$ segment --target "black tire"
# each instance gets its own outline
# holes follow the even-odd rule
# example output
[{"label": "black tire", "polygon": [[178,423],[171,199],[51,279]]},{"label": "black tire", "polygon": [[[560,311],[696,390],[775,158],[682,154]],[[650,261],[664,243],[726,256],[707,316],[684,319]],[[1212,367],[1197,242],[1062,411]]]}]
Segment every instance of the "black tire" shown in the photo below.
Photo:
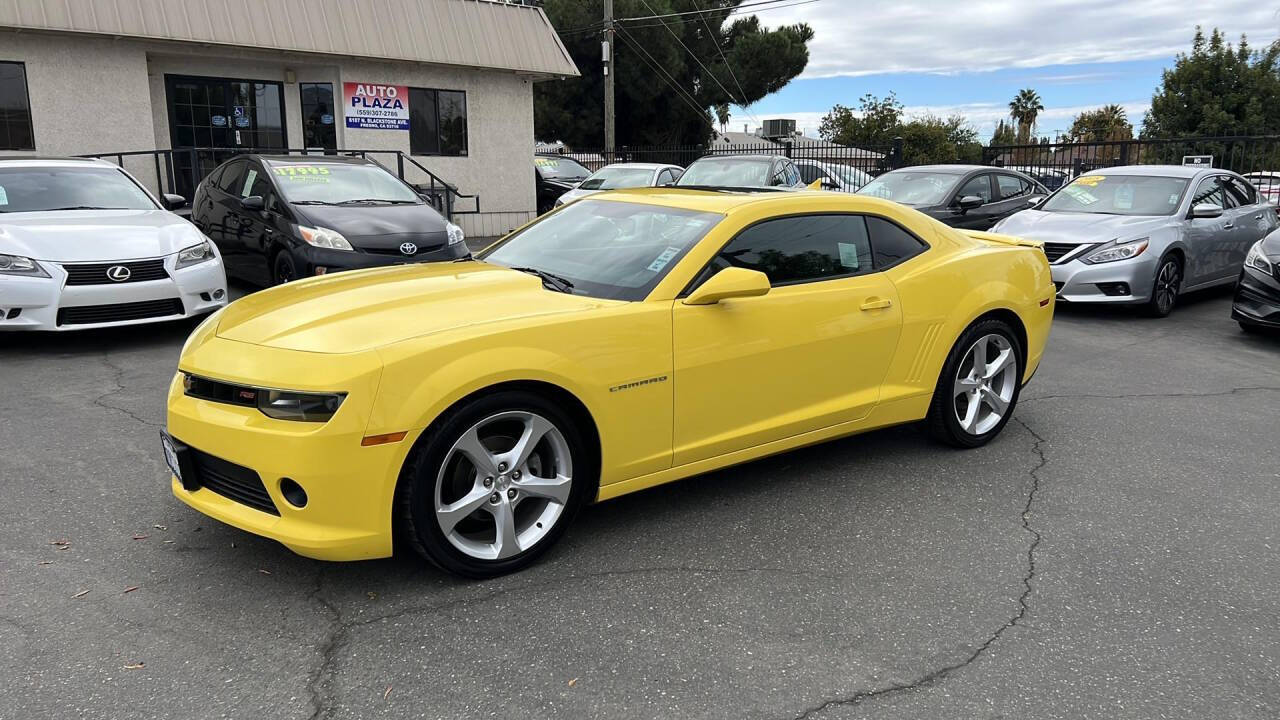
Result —
[{"label": "black tire", "polygon": [[[396,507],[402,539],[427,561],[444,571],[468,578],[483,579],[515,572],[530,565],[559,540],[579,509],[594,493],[597,486],[596,465],[584,441],[582,432],[570,416],[554,403],[536,393],[520,390],[511,390],[480,396],[448,411],[433,423],[418,441],[407,459],[400,475]],[[487,418],[509,411],[525,411],[535,413],[550,421],[560,432],[568,446],[574,470],[569,499],[551,529],[532,546],[512,557],[499,560],[478,559],[463,552],[449,541],[436,518],[435,507],[435,490],[442,463],[461,434]]]},{"label": "black tire", "polygon": [[1151,296],[1147,302],[1142,307],[1143,314],[1149,317],[1160,318],[1168,316],[1175,308],[1180,292],[1183,275],[1182,263],[1176,255],[1169,254],[1162,257],[1157,267],[1153,281]]},{"label": "black tire", "polygon": [[[963,332],[950,351],[940,373],[925,421],[925,427],[930,436],[938,442],[958,448],[968,449],[982,446],[998,435],[1011,418],[1016,408],[1026,364],[1025,351],[1016,332],[1007,322],[993,317],[977,321]],[[971,434],[963,428],[956,414],[954,403],[957,396],[953,391],[955,379],[969,351],[979,339],[989,335],[998,335],[1004,338],[1013,350],[1016,366],[1014,388],[1007,409],[996,425],[988,430],[979,434]]]},{"label": "black tire", "polygon": [[1254,335],[1262,334],[1263,328],[1257,326],[1243,321],[1237,321],[1242,331],[1247,334]]},{"label": "black tire", "polygon": [[272,285],[283,285],[298,279],[297,269],[290,252],[286,249],[282,249],[276,253],[272,263]]}]

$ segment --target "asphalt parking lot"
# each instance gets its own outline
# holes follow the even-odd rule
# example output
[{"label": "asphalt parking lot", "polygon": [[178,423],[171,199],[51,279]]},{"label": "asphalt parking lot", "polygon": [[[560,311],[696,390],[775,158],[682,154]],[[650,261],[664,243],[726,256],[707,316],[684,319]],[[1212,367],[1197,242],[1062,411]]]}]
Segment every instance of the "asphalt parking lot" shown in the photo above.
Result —
[{"label": "asphalt parking lot", "polygon": [[963,453],[929,444],[912,427],[883,431],[780,456],[593,506],[539,565],[488,583],[455,580],[407,558],[352,564],[322,564],[198,515],[170,497],[157,434],[164,421],[164,394],[189,324],[62,336],[0,336],[0,717],[169,718],[184,717],[673,718],[1275,718],[1280,710],[1280,338],[1246,336],[1227,318],[1230,294],[1192,296],[1167,320],[1146,320],[1121,312],[1060,309],[1045,361],[1004,434],[987,448]]}]

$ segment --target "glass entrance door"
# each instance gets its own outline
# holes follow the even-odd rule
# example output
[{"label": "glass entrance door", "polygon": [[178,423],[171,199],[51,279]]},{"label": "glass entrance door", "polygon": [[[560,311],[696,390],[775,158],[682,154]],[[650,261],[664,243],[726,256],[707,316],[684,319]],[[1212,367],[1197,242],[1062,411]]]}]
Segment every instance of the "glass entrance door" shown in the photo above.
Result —
[{"label": "glass entrance door", "polygon": [[282,84],[277,82],[166,75],[166,90],[169,108],[171,145],[175,150],[196,148],[194,174],[192,152],[176,152],[174,157],[176,192],[190,199],[196,182],[237,152],[281,150],[288,146],[284,122],[284,102]]}]

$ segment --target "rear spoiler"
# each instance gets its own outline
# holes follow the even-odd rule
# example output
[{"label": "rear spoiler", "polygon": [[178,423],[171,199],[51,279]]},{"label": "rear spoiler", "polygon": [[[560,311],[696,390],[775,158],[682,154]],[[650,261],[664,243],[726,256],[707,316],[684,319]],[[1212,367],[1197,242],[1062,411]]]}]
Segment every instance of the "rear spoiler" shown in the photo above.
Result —
[{"label": "rear spoiler", "polygon": [[1040,241],[1030,240],[1013,236],[994,233],[972,230],[959,229],[959,232],[973,239],[984,242],[1001,245],[1018,246],[1037,248],[1041,248],[1044,244]]}]

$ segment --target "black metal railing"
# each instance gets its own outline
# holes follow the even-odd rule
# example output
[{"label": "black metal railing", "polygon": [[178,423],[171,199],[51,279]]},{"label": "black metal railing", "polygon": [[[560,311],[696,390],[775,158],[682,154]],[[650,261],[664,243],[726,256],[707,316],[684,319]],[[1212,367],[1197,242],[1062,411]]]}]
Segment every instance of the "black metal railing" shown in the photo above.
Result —
[{"label": "black metal railing", "polygon": [[[145,168],[154,172],[157,193],[173,193],[181,195],[190,202],[195,187],[218,166],[234,156],[253,153],[276,155],[335,155],[356,156],[371,160],[411,185],[446,217],[480,213],[479,194],[465,194],[421,164],[418,160],[403,151],[392,150],[345,149],[339,150],[260,148],[178,148],[166,149],[82,154],[78,157],[107,159],[139,176]],[[471,207],[459,208],[460,201],[471,201]]]},{"label": "black metal railing", "polygon": [[709,155],[781,155],[797,160],[809,160],[852,167],[874,175],[900,166],[903,146],[900,140],[892,144],[870,147],[856,147],[805,138],[773,141],[762,138],[758,142],[740,143],[713,142],[697,145],[683,145],[620,147],[612,151],[595,148],[578,148],[574,149],[543,147],[534,151],[540,154],[555,154],[573,159],[594,171],[605,165],[617,162],[667,163],[686,167],[698,158]]}]

